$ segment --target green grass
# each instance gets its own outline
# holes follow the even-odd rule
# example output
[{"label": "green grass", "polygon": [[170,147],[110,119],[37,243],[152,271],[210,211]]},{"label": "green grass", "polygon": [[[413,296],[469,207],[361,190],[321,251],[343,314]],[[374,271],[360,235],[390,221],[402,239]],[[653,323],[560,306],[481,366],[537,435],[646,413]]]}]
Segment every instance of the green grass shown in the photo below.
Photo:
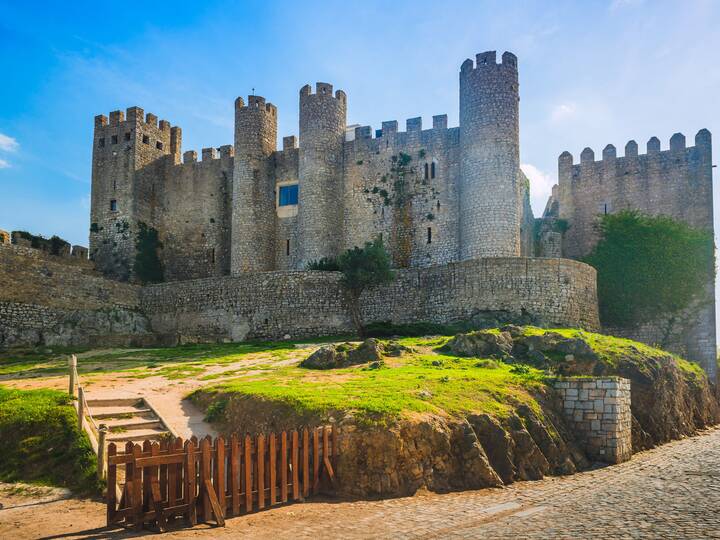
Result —
[{"label": "green grass", "polygon": [[[291,353],[297,349],[296,345],[311,343],[321,343],[340,339],[335,336],[310,340],[300,340],[276,342],[251,342],[224,344],[194,344],[163,348],[99,350],[89,351],[85,348],[56,347],[41,349],[18,349],[0,350],[0,379],[59,376],[67,373],[68,356],[72,353],[80,354],[78,361],[78,373],[83,374],[130,371],[134,377],[151,376],[157,374],[173,379],[193,377],[202,373],[207,366],[229,364],[244,360],[250,355],[261,353],[267,354],[269,358],[275,361],[281,361],[289,358]],[[164,368],[156,373],[140,373],[147,368]],[[171,364],[192,364],[187,370]]]},{"label": "green grass", "polygon": [[568,338],[579,338],[585,340],[602,361],[615,370],[621,360],[635,363],[641,367],[650,358],[664,358],[668,360],[674,360],[678,367],[685,372],[693,376],[704,376],[704,371],[698,364],[686,360],[676,355],[654,347],[628,339],[589,332],[577,329],[543,329],[529,326],[524,328],[524,335],[539,335],[549,332],[554,332]]},{"label": "green grass", "polygon": [[96,459],[87,437],[77,426],[77,418],[68,396],[61,392],[49,390],[11,390],[0,386],[0,471],[0,480],[8,482],[18,481],[65,487],[81,493],[97,492],[99,487],[96,475]]},{"label": "green grass", "polygon": [[279,368],[273,371],[230,380],[199,391],[202,394],[249,396],[290,406],[300,414],[323,415],[337,411],[350,412],[359,420],[375,421],[408,413],[432,413],[459,415],[473,412],[507,416],[518,404],[525,403],[539,410],[532,394],[543,386],[544,376],[541,371],[530,368],[526,374],[513,373],[513,367],[492,361],[488,363],[475,358],[462,358],[433,352],[429,347],[436,347],[446,342],[445,338],[408,338],[400,340],[402,344],[423,348],[423,350],[397,359],[391,357],[386,360],[389,365],[378,369],[356,367],[319,372],[293,366]]}]

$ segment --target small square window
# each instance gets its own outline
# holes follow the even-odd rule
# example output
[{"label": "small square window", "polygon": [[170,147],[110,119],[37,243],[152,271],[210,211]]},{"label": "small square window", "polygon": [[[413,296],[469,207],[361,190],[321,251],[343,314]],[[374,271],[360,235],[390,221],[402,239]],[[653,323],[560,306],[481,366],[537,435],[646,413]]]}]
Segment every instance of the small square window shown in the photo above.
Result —
[{"label": "small square window", "polygon": [[148,136],[143,134],[142,141],[145,144],[149,144],[150,141]]},{"label": "small square window", "polygon": [[110,210],[114,212],[115,211],[117,211],[117,201],[115,200],[111,200],[110,203]]},{"label": "small square window", "polygon": [[113,144],[117,144],[118,140],[118,136],[116,135],[112,135],[111,138],[111,143]]},{"label": "small square window", "polygon": [[283,206],[298,205],[298,184],[291,184],[293,185],[280,186],[279,198],[278,202],[279,206]]},{"label": "small square window", "polygon": [[163,143],[161,141],[157,141],[156,144],[156,148],[160,150],[164,149],[163,148]]},{"label": "small square window", "polygon": [[130,141],[131,139],[131,134],[130,132],[126,132],[124,137],[125,141]]},{"label": "small square window", "polygon": [[100,138],[98,141],[98,146],[102,148],[103,147],[105,146],[105,138]]}]

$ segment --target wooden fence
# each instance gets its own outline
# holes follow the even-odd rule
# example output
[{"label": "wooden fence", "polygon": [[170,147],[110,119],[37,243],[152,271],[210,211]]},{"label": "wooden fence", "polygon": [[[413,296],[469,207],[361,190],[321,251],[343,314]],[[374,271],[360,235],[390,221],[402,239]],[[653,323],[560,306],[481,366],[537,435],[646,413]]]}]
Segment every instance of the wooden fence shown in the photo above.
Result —
[{"label": "wooden fence", "polygon": [[180,439],[158,443],[145,442],[142,446],[128,442],[121,454],[112,442],[107,451],[107,523],[130,525],[141,528],[145,525],[156,525],[162,531],[166,530],[168,521],[182,515],[188,525],[212,521],[224,527],[224,517],[243,514],[280,504],[298,501],[319,491],[321,484],[335,482],[334,468],[338,450],[337,432],[334,426],[313,428],[275,434],[239,437],[234,435],[227,441],[221,437],[212,440],[209,436],[199,441],[194,437],[184,442]]}]

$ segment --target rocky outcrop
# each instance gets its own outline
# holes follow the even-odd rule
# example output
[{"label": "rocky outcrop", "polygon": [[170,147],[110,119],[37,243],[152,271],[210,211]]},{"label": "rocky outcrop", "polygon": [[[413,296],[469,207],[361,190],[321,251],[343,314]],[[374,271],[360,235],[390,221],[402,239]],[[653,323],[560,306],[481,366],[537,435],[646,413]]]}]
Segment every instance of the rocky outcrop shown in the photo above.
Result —
[{"label": "rocky outcrop", "polygon": [[334,344],[321,347],[300,363],[300,367],[311,369],[327,369],[340,368],[369,363],[375,363],[377,368],[383,360],[383,356],[399,356],[410,349],[396,342],[383,343],[372,337],[355,346],[349,343]]}]

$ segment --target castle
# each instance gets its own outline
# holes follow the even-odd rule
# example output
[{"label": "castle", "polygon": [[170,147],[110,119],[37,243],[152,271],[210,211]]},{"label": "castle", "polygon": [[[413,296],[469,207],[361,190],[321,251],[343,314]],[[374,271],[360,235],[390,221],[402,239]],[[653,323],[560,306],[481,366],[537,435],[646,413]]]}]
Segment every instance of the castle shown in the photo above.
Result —
[{"label": "castle", "polygon": [[434,116],[432,129],[423,129],[421,118],[407,119],[405,131],[399,131],[397,121],[384,122],[374,135],[369,125],[347,130],[347,95],[325,83],[302,87],[299,98],[299,138],[284,137],[282,150],[276,150],[278,110],[261,96],[236,99],[234,145],[203,149],[200,162],[195,151],[181,152],[182,130],[136,107],[95,118],[93,150],[90,254],[100,269],[109,276],[122,279],[132,278],[137,223],[142,222],[158,230],[163,246],[162,261],[167,281],[277,270],[305,269],[309,262],[338,255],[343,251],[381,236],[397,267],[420,267],[485,257],[531,255],[533,221],[528,201],[528,184],[519,167],[518,72],[516,56],[506,51],[499,63],[493,50],[463,63],[460,72],[460,126],[448,129],[446,114]]},{"label": "castle", "polygon": [[[14,233],[12,246],[0,240],[0,278],[9,285],[0,295],[0,344],[178,342],[340,334],[352,328],[339,276],[331,272],[307,272],[308,264],[380,237],[391,254],[398,276],[394,283],[363,294],[361,310],[366,321],[446,323],[490,314],[528,317],[550,325],[600,330],[595,269],[578,261],[595,246],[597,216],[625,208],[672,216],[697,227],[713,229],[711,135],[702,129],[690,148],[681,134],[674,134],[666,151],[653,136],[644,155],[633,140],[626,145],[624,158],[609,144],[598,162],[586,147],[576,165],[568,152],[559,157],[559,179],[542,217],[534,219],[529,202],[529,185],[519,166],[519,97],[517,56],[488,51],[460,65],[459,127],[448,127],[446,115],[433,116],[432,129],[422,129],[421,117],[407,120],[404,132],[391,120],[374,132],[369,126],[346,126],[347,95],[325,83],[302,87],[299,98],[299,138],[285,137],[277,150],[277,108],[260,96],[236,99],[234,145],[203,149],[200,161],[195,151],[182,152],[182,130],[136,107],[96,117],[93,141],[90,257],[96,270],[80,265],[84,248],[73,247],[72,265],[18,244],[28,241]],[[716,368],[714,280],[669,335],[667,321],[658,320],[638,328],[602,328],[608,332],[664,346],[701,364],[713,379]],[[156,230],[165,283],[139,286],[133,271],[139,232]],[[69,253],[69,247],[54,243],[51,249]]]}]

